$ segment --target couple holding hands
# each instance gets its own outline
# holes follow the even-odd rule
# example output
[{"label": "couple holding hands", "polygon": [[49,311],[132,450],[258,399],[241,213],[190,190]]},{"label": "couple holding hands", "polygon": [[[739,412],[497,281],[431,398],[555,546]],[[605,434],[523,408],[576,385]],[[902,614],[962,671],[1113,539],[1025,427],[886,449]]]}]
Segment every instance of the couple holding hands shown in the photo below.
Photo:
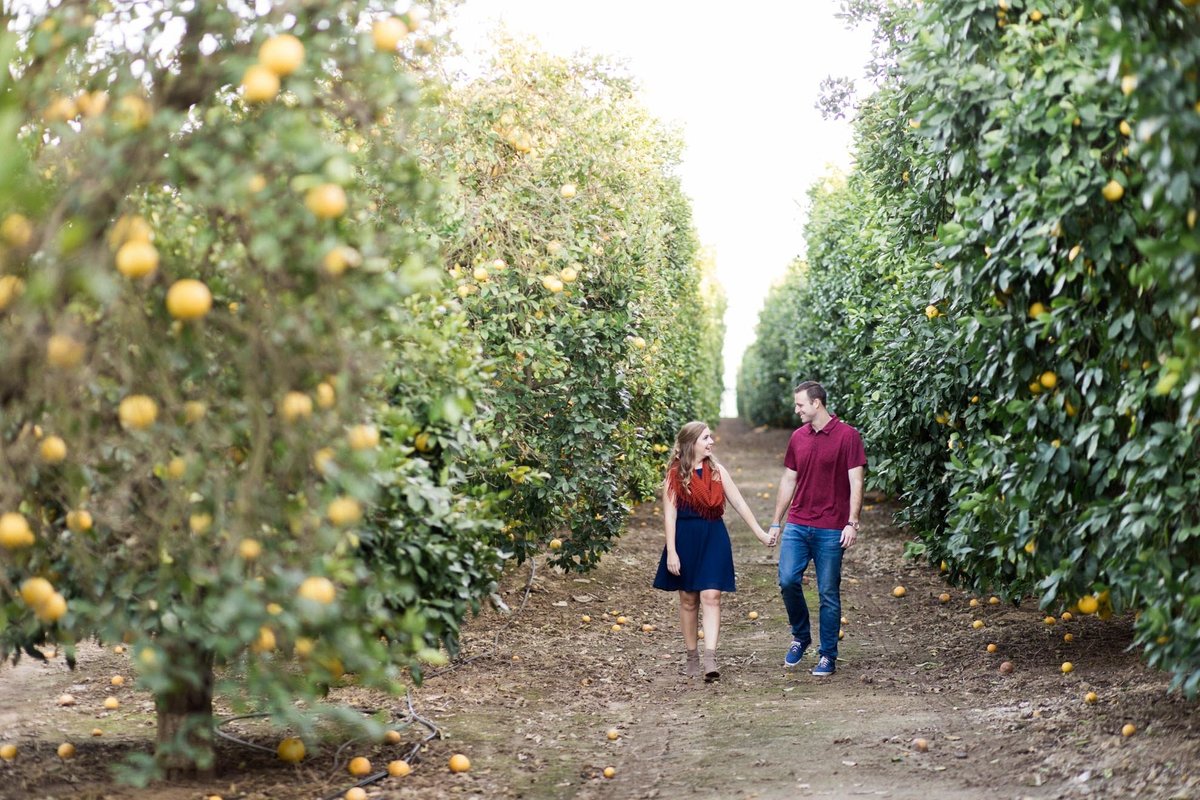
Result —
[{"label": "couple holding hands", "polygon": [[[680,592],[680,619],[686,650],[685,675],[712,681],[719,677],[716,655],[720,624],[721,593],[736,590],[731,543],[722,518],[727,501],[766,547],[780,546],[779,582],[793,637],[784,657],[784,667],[797,667],[812,641],[809,612],[802,590],[802,577],[810,561],[814,563],[820,603],[819,622],[820,646],[813,676],[827,676],[835,673],[841,613],[840,592],[842,553],[856,541],[862,505],[866,456],[859,432],[827,411],[827,394],[820,384],[807,380],[794,388],[795,409],[802,423],[789,440],[772,523],[766,531],[759,525],[726,469],[712,457],[714,440],[710,428],[702,422],[687,422],[677,435],[664,483],[663,502],[666,542],[653,585],[658,589]],[[703,606],[704,656],[698,652],[698,620]]]}]

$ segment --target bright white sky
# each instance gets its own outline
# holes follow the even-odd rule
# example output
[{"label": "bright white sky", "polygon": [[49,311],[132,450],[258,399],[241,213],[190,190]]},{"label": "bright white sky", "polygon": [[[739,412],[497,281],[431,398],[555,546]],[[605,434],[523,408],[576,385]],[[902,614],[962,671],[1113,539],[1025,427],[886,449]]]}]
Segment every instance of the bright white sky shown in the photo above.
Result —
[{"label": "bright white sky", "polygon": [[680,175],[692,202],[701,243],[716,250],[718,275],[728,297],[723,416],[735,416],[734,392],[741,355],[754,338],[754,328],[768,288],[803,251],[802,226],[807,188],[833,164],[844,169],[849,165],[849,124],[823,120],[814,106],[822,79],[830,75],[860,78],[869,54],[869,30],[850,31],[836,15],[838,0],[747,0],[735,4],[693,0],[466,0],[451,20],[455,39],[469,52],[485,47],[489,33],[502,23],[514,35],[531,34],[548,51],[565,55],[584,49],[623,58],[643,88],[643,101],[656,116],[681,125],[687,143]]}]

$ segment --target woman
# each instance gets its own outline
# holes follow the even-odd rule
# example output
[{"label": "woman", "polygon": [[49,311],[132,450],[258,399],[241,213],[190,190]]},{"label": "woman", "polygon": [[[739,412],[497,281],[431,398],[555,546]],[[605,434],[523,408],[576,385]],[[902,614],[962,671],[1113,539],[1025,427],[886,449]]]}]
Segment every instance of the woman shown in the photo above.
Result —
[{"label": "woman", "polygon": [[[710,428],[702,422],[694,421],[684,425],[678,433],[664,483],[663,501],[666,542],[654,582],[655,588],[679,592],[681,625],[686,649],[685,675],[692,678],[703,673],[706,683],[720,677],[715,656],[720,626],[720,602],[722,591],[736,591],[731,545],[728,532],[722,518],[726,501],[730,503],[763,544],[774,547],[775,541],[758,523],[726,470],[712,456],[714,440]],[[700,604],[704,607],[703,622],[705,647],[702,665],[697,650],[697,617]]]}]

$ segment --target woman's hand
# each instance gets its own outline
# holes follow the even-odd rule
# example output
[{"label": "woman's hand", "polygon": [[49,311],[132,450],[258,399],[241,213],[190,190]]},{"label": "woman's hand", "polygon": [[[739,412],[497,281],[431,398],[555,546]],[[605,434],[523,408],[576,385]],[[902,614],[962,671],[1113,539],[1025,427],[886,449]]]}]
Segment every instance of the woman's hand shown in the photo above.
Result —
[{"label": "woman's hand", "polygon": [[674,551],[670,551],[667,555],[667,569],[670,574],[677,576],[679,576],[681,571],[681,565],[678,553]]},{"label": "woman's hand", "polygon": [[776,533],[778,529],[773,529],[769,532],[765,531],[760,527],[756,526],[755,534],[762,544],[768,547],[774,547],[777,542]]}]

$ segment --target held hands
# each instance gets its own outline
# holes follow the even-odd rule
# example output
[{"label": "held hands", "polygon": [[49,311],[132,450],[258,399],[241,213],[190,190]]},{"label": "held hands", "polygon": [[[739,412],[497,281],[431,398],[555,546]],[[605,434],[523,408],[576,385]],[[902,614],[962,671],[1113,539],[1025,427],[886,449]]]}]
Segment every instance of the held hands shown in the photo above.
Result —
[{"label": "held hands", "polygon": [[681,563],[677,552],[673,551],[669,551],[667,554],[667,562],[666,564],[668,572],[672,575],[679,576],[681,571]]},{"label": "held hands", "polygon": [[780,531],[779,527],[772,527],[765,531],[760,526],[756,525],[755,535],[766,547],[773,547],[777,544]]}]

